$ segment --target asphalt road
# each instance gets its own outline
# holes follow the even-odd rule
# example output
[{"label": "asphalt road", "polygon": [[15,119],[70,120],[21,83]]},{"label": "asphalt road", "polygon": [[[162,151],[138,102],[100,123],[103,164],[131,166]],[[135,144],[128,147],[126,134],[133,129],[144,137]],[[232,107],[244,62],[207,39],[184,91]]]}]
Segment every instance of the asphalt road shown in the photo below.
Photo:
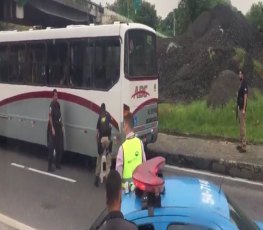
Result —
[{"label": "asphalt road", "polygon": [[[88,170],[85,166],[83,158],[78,156],[74,157],[68,157],[61,170],[53,172],[55,174],[45,174],[47,167],[46,154],[43,149],[31,147],[23,148],[14,145],[11,147],[0,147],[0,213],[26,225],[36,229],[47,230],[75,230],[88,229],[89,227],[105,206],[105,198],[104,187],[95,188],[93,185],[94,174]],[[263,221],[263,184],[256,184],[231,180],[225,178],[222,185],[223,189],[251,218]],[[214,182],[219,185],[222,181],[218,176],[201,175],[197,172],[182,171],[181,169],[170,167],[164,170],[165,176],[178,175],[191,175],[200,177]],[[62,177],[53,177],[55,175]]]}]

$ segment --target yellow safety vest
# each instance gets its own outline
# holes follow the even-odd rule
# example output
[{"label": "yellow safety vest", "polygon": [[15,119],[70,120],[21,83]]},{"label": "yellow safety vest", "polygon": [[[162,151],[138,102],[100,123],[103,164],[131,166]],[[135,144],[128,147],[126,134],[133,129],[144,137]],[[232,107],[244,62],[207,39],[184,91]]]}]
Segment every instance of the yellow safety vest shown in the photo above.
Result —
[{"label": "yellow safety vest", "polygon": [[141,141],[139,138],[135,137],[134,137],[130,139],[126,139],[126,141],[122,144],[123,152],[123,173],[122,177],[123,181],[124,182],[131,179],[132,178],[132,174],[134,170],[138,165],[142,163],[143,159],[143,157]]}]

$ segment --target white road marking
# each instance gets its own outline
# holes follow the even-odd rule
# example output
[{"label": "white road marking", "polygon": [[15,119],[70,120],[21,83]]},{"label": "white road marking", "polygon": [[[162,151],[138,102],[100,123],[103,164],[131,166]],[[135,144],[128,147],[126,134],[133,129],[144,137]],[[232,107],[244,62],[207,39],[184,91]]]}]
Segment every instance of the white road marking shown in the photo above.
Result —
[{"label": "white road marking", "polygon": [[25,169],[29,171],[35,172],[40,174],[45,175],[59,179],[67,181],[73,183],[77,182],[76,180],[61,176],[47,172],[39,170],[29,167],[24,166],[19,164],[13,163],[11,163],[11,165],[16,167]]},{"label": "white road marking", "polygon": [[20,230],[37,230],[33,228],[18,221],[2,214],[0,212],[0,222],[1,222],[6,225],[15,229]]},{"label": "white road marking", "polygon": [[15,163],[11,163],[11,165],[17,167],[21,168],[25,168],[25,166],[18,164]]},{"label": "white road marking", "polygon": [[245,179],[239,178],[228,176],[203,171],[200,171],[192,169],[184,168],[176,166],[166,165],[165,164],[165,169],[176,170],[180,171],[189,172],[195,174],[204,175],[219,178],[224,178],[224,180],[228,180],[238,182],[244,183],[252,185],[263,186],[263,183],[251,181]]}]

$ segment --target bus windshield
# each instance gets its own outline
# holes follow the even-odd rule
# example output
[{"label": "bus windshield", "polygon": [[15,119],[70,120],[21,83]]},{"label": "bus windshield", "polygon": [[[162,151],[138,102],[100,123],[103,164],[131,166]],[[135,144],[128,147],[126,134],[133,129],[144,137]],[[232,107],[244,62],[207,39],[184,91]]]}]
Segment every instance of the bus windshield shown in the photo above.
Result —
[{"label": "bus windshield", "polygon": [[152,77],[157,75],[156,60],[156,39],[154,34],[149,32],[137,29],[138,30],[131,30],[127,31],[125,38],[125,72],[128,78],[141,77]]}]

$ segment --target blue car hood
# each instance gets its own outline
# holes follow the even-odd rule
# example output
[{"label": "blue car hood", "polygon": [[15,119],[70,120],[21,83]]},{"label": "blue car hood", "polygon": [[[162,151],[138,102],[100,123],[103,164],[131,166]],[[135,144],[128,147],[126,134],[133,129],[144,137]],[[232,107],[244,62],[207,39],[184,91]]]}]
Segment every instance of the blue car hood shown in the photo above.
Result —
[{"label": "blue car hood", "polygon": [[257,226],[261,229],[259,230],[263,230],[263,222],[256,221]]}]

